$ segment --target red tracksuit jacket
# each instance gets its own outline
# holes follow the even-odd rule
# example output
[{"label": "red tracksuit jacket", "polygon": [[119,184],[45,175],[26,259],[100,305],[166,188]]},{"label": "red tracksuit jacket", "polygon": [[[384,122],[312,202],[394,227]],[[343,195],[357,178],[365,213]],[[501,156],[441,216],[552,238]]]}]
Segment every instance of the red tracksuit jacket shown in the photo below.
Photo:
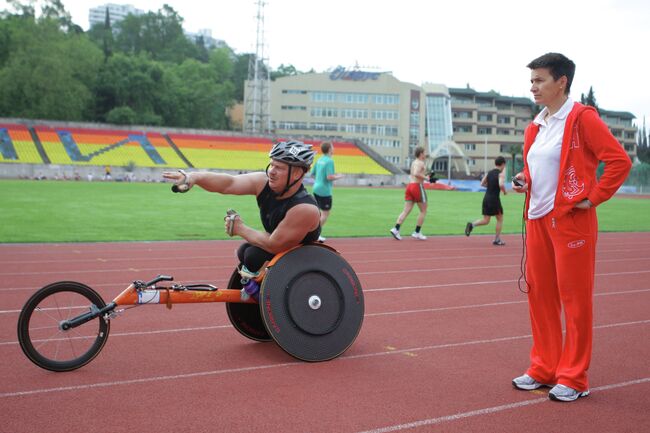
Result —
[{"label": "red tracksuit jacket", "polygon": [[[595,206],[607,200],[615,193],[625,180],[631,168],[631,161],[621,145],[611,133],[594,108],[576,102],[567,118],[561,152],[558,188],[556,192],[554,208],[549,215],[557,218],[569,212],[577,202],[587,199]],[[533,187],[527,165],[527,155],[539,130],[539,125],[531,123],[525,131],[523,152],[525,177],[529,183],[529,190]],[[604,172],[600,179],[596,179],[596,170],[600,160],[606,163]],[[525,206],[525,215],[527,218],[530,195],[528,193]]]}]

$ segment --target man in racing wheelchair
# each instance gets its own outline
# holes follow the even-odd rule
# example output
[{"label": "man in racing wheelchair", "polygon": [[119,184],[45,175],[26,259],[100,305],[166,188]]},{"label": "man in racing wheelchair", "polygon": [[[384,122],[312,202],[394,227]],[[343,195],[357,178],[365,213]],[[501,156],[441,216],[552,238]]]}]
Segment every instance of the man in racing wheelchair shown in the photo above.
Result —
[{"label": "man in racing wheelchair", "polygon": [[314,198],[305,189],[302,182],[312,163],[315,153],[311,145],[298,141],[289,140],[276,143],[268,154],[271,160],[265,172],[259,172],[235,175],[207,172],[193,172],[187,173],[182,170],[163,173],[163,178],[174,182],[173,191],[178,192],[186,192],[195,185],[211,192],[234,195],[256,195],[261,219],[265,231],[256,230],[246,225],[236,212],[225,217],[226,231],[232,236],[237,235],[247,241],[239,247],[237,254],[242,266],[240,273],[246,278],[257,277],[263,265],[277,254],[299,245],[316,241],[320,234],[320,212]]}]

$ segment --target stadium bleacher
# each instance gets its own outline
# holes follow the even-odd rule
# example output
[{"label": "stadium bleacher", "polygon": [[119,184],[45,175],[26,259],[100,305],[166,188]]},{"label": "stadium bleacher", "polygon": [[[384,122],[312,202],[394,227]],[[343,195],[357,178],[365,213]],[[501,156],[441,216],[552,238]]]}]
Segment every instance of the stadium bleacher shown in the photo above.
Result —
[{"label": "stadium bleacher", "polygon": [[[273,142],[270,138],[234,136],[177,134],[170,133],[169,137],[193,166],[199,168],[212,168],[245,171],[264,170],[268,163],[268,154]],[[337,172],[349,174],[391,174],[351,142],[334,142],[335,152],[335,160]],[[313,145],[320,154],[320,141],[306,140],[306,142]]]},{"label": "stadium bleacher", "polygon": [[[264,170],[268,163],[268,153],[274,141],[269,137],[254,137],[238,135],[167,133],[152,131],[88,128],[82,126],[68,127],[44,123],[29,127],[21,124],[0,123],[0,163],[7,162],[38,164],[97,166],[129,167],[134,165],[140,167],[216,169],[236,171],[251,171]],[[389,175],[388,171],[352,142],[342,142],[334,141],[336,172],[348,174]],[[320,140],[306,140],[320,153]]]},{"label": "stadium bleacher", "polygon": [[17,124],[4,124],[0,123],[0,162],[7,163],[19,163],[42,164],[44,162],[39,153],[28,129],[26,126]]},{"label": "stadium bleacher", "polygon": [[34,128],[52,164],[126,166],[133,164],[143,167],[188,167],[161,134],[156,132],[143,132],[120,130],[106,130],[79,128],[56,128],[48,126],[36,126]]},{"label": "stadium bleacher", "polygon": [[270,139],[250,137],[184,134],[168,133],[169,137],[192,165],[198,168],[202,168],[255,171],[264,169],[268,163],[268,153],[272,143]]},{"label": "stadium bleacher", "polygon": [[[387,175],[392,174],[381,166],[360,149],[352,143],[346,142],[338,142],[334,141],[334,157],[336,170],[338,173],[355,174],[373,174]],[[320,142],[317,143],[317,148],[320,155]]]}]

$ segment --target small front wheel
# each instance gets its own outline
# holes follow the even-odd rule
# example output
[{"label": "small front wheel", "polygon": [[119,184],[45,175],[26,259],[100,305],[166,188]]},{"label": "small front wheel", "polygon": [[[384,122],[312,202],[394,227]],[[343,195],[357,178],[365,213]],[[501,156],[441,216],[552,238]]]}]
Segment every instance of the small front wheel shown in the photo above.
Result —
[{"label": "small front wheel", "polygon": [[38,291],[27,301],[20,314],[17,327],[20,346],[27,357],[38,366],[45,369],[59,372],[77,369],[94,359],[103,347],[109,335],[110,323],[103,317],[99,316],[79,326],[65,330],[60,326],[63,322],[89,312],[93,306],[100,309],[106,305],[100,295],[88,286],[75,282],[57,282],[44,287]]}]

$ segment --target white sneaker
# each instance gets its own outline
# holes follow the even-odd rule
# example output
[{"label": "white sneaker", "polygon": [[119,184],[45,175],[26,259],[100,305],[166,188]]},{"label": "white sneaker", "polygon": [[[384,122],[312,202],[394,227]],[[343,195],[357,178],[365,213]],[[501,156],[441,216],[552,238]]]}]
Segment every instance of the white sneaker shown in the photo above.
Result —
[{"label": "white sneaker", "polygon": [[542,383],[538,382],[530,376],[526,374],[518,377],[512,380],[513,387],[523,390],[534,390],[546,385]]},{"label": "white sneaker", "polygon": [[390,232],[392,235],[396,240],[400,240],[402,239],[400,234],[399,230],[398,230],[394,227],[390,229]]},{"label": "white sneaker", "polygon": [[414,232],[410,235],[414,238],[420,240],[425,240],[428,238],[420,232]]},{"label": "white sneaker", "polygon": [[320,236],[319,235],[318,242],[323,243],[326,241],[326,238],[322,236]]},{"label": "white sneaker", "polygon": [[590,391],[588,390],[581,392],[567,386],[558,384],[549,391],[549,397],[551,400],[568,402],[573,401],[581,397],[585,397],[589,395]]}]

